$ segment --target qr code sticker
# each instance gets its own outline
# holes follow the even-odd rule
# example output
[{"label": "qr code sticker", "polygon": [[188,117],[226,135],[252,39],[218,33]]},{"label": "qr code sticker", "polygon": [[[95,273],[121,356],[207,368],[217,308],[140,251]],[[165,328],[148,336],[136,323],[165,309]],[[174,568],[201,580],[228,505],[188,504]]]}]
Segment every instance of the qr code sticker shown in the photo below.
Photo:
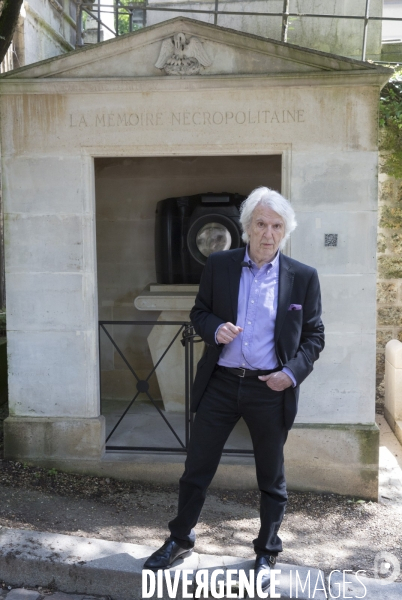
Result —
[{"label": "qr code sticker", "polygon": [[336,247],[337,245],[338,238],[338,234],[324,234],[325,236],[325,246],[328,247]]}]

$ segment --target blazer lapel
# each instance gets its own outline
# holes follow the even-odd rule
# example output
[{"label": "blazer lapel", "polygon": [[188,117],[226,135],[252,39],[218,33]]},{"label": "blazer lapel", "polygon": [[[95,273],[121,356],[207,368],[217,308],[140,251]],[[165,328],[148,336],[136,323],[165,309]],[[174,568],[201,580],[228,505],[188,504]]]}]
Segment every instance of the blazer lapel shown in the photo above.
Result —
[{"label": "blazer lapel", "polygon": [[237,318],[238,302],[239,288],[242,269],[241,262],[244,261],[245,248],[240,248],[232,257],[233,263],[229,265],[229,277],[230,297],[231,301],[232,315],[231,322],[236,325]]},{"label": "blazer lapel", "polygon": [[276,343],[278,339],[289,307],[294,278],[294,273],[287,261],[287,257],[281,254],[280,255],[279,282],[277,315],[276,317],[274,338]]}]

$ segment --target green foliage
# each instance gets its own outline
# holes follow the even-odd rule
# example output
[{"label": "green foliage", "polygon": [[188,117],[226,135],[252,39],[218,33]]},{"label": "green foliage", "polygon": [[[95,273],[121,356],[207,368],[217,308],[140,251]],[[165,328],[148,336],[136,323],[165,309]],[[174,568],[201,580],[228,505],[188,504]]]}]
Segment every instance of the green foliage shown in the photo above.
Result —
[{"label": "green foliage", "polygon": [[[123,35],[130,32],[130,12],[124,10],[124,6],[136,8],[138,5],[138,8],[144,6],[143,0],[119,0],[118,5],[118,20],[117,27],[119,35]],[[137,22],[133,22],[131,31],[135,31],[143,27],[143,25]],[[137,10],[134,15],[136,16],[138,15]]]},{"label": "green foliage", "polygon": [[389,175],[399,179],[402,179],[402,69],[399,69],[381,91],[380,102],[380,113],[379,122],[381,130],[380,143],[380,149],[386,153],[382,170]]}]

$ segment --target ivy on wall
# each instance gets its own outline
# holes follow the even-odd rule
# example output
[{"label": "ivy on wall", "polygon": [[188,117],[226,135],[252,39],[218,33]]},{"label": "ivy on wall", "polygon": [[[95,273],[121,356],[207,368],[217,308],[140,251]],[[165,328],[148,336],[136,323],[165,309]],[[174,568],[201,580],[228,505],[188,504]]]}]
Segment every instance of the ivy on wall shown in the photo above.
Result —
[{"label": "ivy on wall", "polygon": [[380,150],[385,151],[384,160],[382,167],[382,171],[387,174],[398,179],[402,179],[402,69],[399,69],[381,91],[380,102],[380,119],[379,121],[381,134],[380,139]]}]

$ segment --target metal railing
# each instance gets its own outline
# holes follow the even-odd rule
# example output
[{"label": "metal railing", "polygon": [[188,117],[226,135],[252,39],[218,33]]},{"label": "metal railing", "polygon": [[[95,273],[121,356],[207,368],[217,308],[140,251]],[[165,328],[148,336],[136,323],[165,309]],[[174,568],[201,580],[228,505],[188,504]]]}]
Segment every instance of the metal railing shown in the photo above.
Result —
[{"label": "metal railing", "polygon": [[[195,334],[191,322],[177,321],[103,321],[99,322],[99,352],[101,400],[102,403],[102,353],[101,334],[105,335],[134,378],[135,392],[131,399],[123,401],[107,398],[119,404],[128,403],[119,413],[116,422],[112,424],[113,419],[106,417],[107,434],[106,439],[106,451],[128,451],[178,453],[185,454],[190,440],[193,415],[190,410],[193,380],[194,376],[194,344],[203,341]],[[165,326],[179,328],[174,332],[170,341],[145,378],[140,377],[139,372],[130,362],[113,335],[108,329],[108,326],[140,326],[156,327]],[[150,380],[175,343],[179,341],[181,333],[181,342],[184,347],[184,413],[171,413],[160,409],[160,399],[155,399],[150,390]],[[141,417],[141,412],[129,412],[138,400],[141,394],[145,395],[149,406],[154,408],[152,423],[147,432],[149,442],[156,440],[160,437],[163,427],[167,427],[177,442],[177,446],[155,445],[148,443],[147,445],[118,443],[117,434],[124,419],[130,415],[133,429],[137,426]],[[222,455],[253,455],[253,450],[246,448],[237,448],[225,447]],[[177,377],[182,376],[183,370],[181,365],[177,365]],[[126,430],[122,437],[128,436]],[[112,442],[114,436],[117,441]]]},{"label": "metal railing", "polygon": [[[101,341],[101,332],[105,334],[124,363],[133,376],[136,382],[136,392],[106,437],[106,450],[113,450],[124,451],[128,450],[137,451],[186,452],[188,445],[192,420],[190,413],[191,389],[193,378],[193,353],[194,333],[191,323],[178,321],[99,321],[99,341]],[[184,441],[180,436],[164,413],[159,407],[157,402],[150,393],[150,379],[178,338],[182,333],[185,352],[185,366],[184,404],[185,408],[184,415]],[[116,341],[106,327],[107,325],[118,326],[175,326],[179,328],[162,354],[145,379],[141,378],[138,374],[138,370],[133,367]],[[178,442],[178,447],[168,447],[107,444],[110,440],[140,395],[145,395]],[[102,372],[100,368],[100,394],[102,400]],[[101,342],[99,343],[99,361],[102,366]]]},{"label": "metal railing", "polygon": [[[125,2],[121,0],[110,0],[110,4],[100,4],[100,0],[95,1],[87,0],[74,0],[77,6],[77,46],[83,46],[83,14],[85,13],[93,18],[98,23],[98,42],[101,37],[101,26],[116,36],[120,35],[119,26],[119,17],[125,17],[128,22],[128,33],[139,27],[146,26],[146,13],[153,11],[177,14],[188,14],[213,15],[213,24],[218,25],[220,16],[257,16],[262,18],[281,17],[281,42],[287,42],[289,27],[292,18],[331,19],[357,20],[363,22],[361,60],[366,60],[368,26],[370,21],[377,21],[402,22],[402,17],[387,17],[370,15],[370,0],[366,0],[364,14],[355,15],[328,14],[295,12],[290,10],[292,0],[283,0],[283,7],[281,12],[264,12],[220,10],[219,5],[219,0],[209,0],[214,3],[214,9],[179,8],[147,5],[147,0],[140,2]],[[114,13],[115,29],[110,28],[102,19],[102,13]]]}]

